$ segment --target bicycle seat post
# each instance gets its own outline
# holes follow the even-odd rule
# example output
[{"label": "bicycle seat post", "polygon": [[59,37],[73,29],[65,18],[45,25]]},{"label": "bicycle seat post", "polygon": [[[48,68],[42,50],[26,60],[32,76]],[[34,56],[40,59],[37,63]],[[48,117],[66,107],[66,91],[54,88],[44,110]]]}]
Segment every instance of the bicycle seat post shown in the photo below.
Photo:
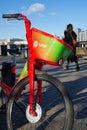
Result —
[{"label": "bicycle seat post", "polygon": [[16,54],[13,54],[13,65],[16,65]]}]

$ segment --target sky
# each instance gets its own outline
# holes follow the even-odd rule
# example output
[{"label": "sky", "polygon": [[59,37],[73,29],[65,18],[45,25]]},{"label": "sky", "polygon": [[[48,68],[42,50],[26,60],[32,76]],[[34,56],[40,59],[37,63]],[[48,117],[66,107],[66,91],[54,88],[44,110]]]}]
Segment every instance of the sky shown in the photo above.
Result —
[{"label": "sky", "polygon": [[64,31],[66,28],[67,24],[71,23],[72,24],[73,24],[74,29],[76,28],[80,28],[83,30],[87,30],[87,0],[0,0],[0,39],[18,38],[25,39],[26,39],[25,35],[25,31],[24,22],[22,21],[12,20],[14,21],[7,21],[7,20],[2,18],[2,14],[8,14],[21,13],[27,16],[27,18],[31,21],[32,25],[32,27],[34,27],[49,33],[55,35],[59,36],[63,36]]}]

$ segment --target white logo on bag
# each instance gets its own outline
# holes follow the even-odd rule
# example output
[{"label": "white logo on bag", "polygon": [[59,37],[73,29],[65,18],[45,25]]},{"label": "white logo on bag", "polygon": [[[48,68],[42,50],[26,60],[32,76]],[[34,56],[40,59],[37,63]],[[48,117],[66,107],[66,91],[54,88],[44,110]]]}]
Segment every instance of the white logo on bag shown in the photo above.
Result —
[{"label": "white logo on bag", "polygon": [[38,42],[36,41],[34,41],[33,46],[34,47],[36,48],[38,46]]},{"label": "white logo on bag", "polygon": [[38,43],[38,41],[34,41],[33,46],[33,47],[38,48],[36,47],[47,48],[47,45],[46,45],[42,43]]}]

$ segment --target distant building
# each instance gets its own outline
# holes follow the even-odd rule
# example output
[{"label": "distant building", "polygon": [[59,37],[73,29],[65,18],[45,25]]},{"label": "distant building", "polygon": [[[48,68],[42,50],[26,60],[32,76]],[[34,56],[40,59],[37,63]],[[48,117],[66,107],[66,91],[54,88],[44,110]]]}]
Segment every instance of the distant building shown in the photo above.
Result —
[{"label": "distant building", "polygon": [[14,44],[19,45],[23,44],[27,45],[27,41],[22,39],[12,38],[14,39],[4,39],[0,40],[0,45],[7,45]]},{"label": "distant building", "polygon": [[[18,46],[18,48],[20,48],[22,50],[26,49],[27,51],[27,46],[28,44],[26,40],[14,38],[12,39],[3,39],[1,40],[0,38],[0,55],[7,55],[7,53],[6,51],[7,51],[7,48],[10,48],[12,44],[14,44]],[[5,52],[6,52],[6,53],[6,54],[3,54],[3,52]],[[4,50],[4,51],[3,51],[3,50]]]},{"label": "distant building", "polygon": [[87,41],[87,30],[83,31],[82,29],[78,28],[76,28],[75,31],[77,35],[77,41]]}]

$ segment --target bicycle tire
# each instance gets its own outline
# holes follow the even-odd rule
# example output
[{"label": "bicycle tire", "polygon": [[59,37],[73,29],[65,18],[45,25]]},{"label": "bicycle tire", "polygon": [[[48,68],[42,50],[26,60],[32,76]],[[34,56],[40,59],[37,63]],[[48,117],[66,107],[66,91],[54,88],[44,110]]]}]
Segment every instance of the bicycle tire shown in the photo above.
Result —
[{"label": "bicycle tire", "polygon": [[[7,120],[7,124],[8,130],[43,130],[72,130],[73,126],[74,116],[74,112],[72,102],[70,97],[66,89],[63,85],[58,79],[51,76],[47,74],[43,73],[38,73],[35,75],[35,79],[36,81],[38,80],[43,81],[43,87],[44,93],[43,91],[43,96],[42,100],[44,105],[43,106],[47,109],[42,113],[45,113],[43,117],[42,122],[41,120],[36,123],[33,123],[27,122],[25,115],[24,106],[26,106],[26,101],[24,105],[24,102],[27,97],[25,94],[26,92],[26,95],[29,95],[29,91],[27,94],[25,89],[25,85],[28,85],[29,81],[28,77],[23,80],[17,85],[12,94],[9,100],[7,107],[7,114],[6,118]],[[21,90],[24,90],[23,94],[20,96],[20,100],[18,99],[17,103],[15,100],[19,92],[23,91]],[[19,120],[22,119],[19,122],[23,122],[18,126],[18,121]],[[15,122],[13,122],[13,117],[14,119],[16,118]],[[21,106],[23,102],[23,107],[20,107],[20,104]],[[18,116],[19,115],[21,116],[18,120]],[[23,115],[20,113],[23,112],[24,112]],[[47,85],[49,85],[48,87],[47,89]],[[46,99],[46,100],[44,99],[45,97]],[[17,109],[18,107],[19,111]],[[61,120],[62,118],[63,120],[63,121]],[[63,104],[62,102],[63,99]],[[29,100],[28,103],[29,105]],[[61,106],[64,105],[63,107]],[[14,128],[12,127],[15,126]],[[50,86],[49,84],[50,82]],[[51,89],[50,87],[51,85]],[[24,93],[24,97],[23,95]],[[61,96],[61,100],[60,98]],[[46,110],[46,114],[45,112]],[[13,112],[13,116],[12,114]],[[65,112],[65,116],[64,114]],[[45,117],[46,115],[46,119]],[[64,124],[63,122],[64,120]]]}]

